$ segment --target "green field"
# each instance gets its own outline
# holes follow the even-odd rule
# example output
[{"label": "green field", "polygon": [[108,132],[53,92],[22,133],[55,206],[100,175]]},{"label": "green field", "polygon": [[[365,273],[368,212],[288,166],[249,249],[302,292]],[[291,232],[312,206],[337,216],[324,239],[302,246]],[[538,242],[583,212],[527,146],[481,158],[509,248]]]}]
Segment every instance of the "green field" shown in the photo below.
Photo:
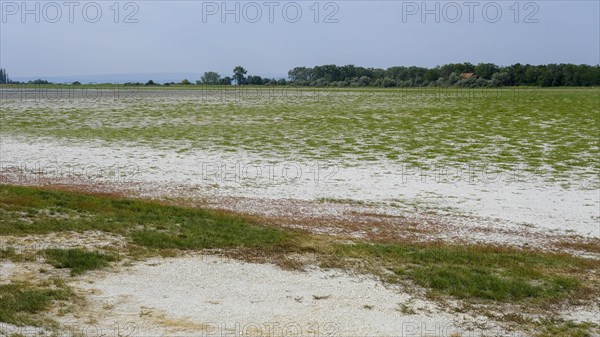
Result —
[{"label": "green field", "polygon": [[379,162],[383,160],[414,165],[476,163],[508,169],[516,165],[545,174],[555,179],[594,177],[600,172],[599,160],[600,154],[597,137],[600,132],[599,89],[526,89],[516,88],[494,89],[356,89],[340,90],[275,88],[271,89],[248,88],[241,90],[227,88],[221,91],[204,87],[190,88],[184,91],[165,91],[150,97],[132,95],[116,102],[112,99],[38,100],[24,104],[18,100],[5,100],[2,109],[2,135],[35,137],[54,137],[67,140],[100,140],[112,143],[130,142],[184,153],[192,149],[254,153],[263,157],[342,163]]}]

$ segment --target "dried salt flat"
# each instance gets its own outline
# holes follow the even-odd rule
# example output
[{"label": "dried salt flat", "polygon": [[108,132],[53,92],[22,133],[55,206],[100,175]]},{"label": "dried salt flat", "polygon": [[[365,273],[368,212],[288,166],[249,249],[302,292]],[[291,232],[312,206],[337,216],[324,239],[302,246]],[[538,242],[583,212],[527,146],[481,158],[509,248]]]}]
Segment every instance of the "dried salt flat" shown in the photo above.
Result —
[{"label": "dried salt flat", "polygon": [[99,142],[67,143],[51,139],[24,139],[4,136],[1,145],[1,168],[3,173],[16,171],[25,182],[46,177],[68,183],[75,176],[90,183],[105,182],[120,184],[142,183],[157,187],[152,198],[179,193],[182,186],[195,192],[187,197],[204,198],[214,196],[281,200],[286,199],[305,200],[349,200],[355,203],[376,203],[381,212],[394,214],[415,209],[430,210],[460,215],[483,217],[516,229],[523,229],[523,224],[540,231],[600,238],[600,195],[594,187],[598,183],[591,180],[575,181],[567,187],[564,183],[551,183],[533,175],[526,175],[516,182],[512,173],[497,175],[463,172],[456,168],[449,174],[441,176],[434,171],[420,171],[390,162],[382,162],[366,164],[358,162],[332,163],[299,162],[288,158],[275,158],[267,153],[260,156],[255,154],[192,150],[182,154],[135,144],[109,145]]},{"label": "dried salt flat", "polygon": [[[98,333],[109,333],[119,325],[131,335],[148,336],[174,335],[181,336],[382,336],[420,334],[450,335],[454,333],[474,333],[501,336],[510,334],[484,317],[441,310],[437,304],[416,298],[395,287],[387,287],[370,277],[352,275],[342,272],[314,268],[304,272],[283,270],[273,265],[241,262],[213,256],[190,256],[181,258],[153,259],[128,267],[119,273],[93,272],[78,281],[73,285],[87,296],[90,304],[85,311],[59,318],[65,326],[74,326]],[[93,324],[80,324],[91,319]]]}]

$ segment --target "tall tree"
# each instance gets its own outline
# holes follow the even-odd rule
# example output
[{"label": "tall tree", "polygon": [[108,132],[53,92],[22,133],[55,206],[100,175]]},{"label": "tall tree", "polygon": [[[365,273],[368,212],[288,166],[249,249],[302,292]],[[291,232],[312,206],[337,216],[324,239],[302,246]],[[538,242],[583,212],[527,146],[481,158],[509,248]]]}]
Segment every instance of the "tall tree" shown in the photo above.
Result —
[{"label": "tall tree", "polygon": [[297,67],[287,72],[288,76],[291,81],[309,81],[312,69],[308,69],[305,67]]},{"label": "tall tree", "polygon": [[245,69],[241,66],[236,66],[233,70],[233,78],[236,82],[238,86],[239,85],[245,84],[246,80],[245,74],[247,73],[247,70]]},{"label": "tall tree", "polygon": [[9,77],[5,69],[4,68],[0,68],[0,84],[4,84],[9,83],[11,82]]}]

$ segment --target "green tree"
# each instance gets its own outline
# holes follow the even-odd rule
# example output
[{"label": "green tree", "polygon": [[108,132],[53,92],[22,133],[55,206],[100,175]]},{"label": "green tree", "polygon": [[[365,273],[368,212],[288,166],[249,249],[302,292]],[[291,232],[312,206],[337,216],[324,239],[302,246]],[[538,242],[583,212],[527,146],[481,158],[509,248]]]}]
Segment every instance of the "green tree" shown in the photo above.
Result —
[{"label": "green tree", "polygon": [[204,73],[201,78],[200,83],[204,84],[213,85],[219,84],[221,80],[221,75],[216,72],[210,71]]},{"label": "green tree", "polygon": [[511,84],[514,85],[520,85],[526,83],[525,73],[529,65],[522,65],[519,63],[517,63],[513,65],[506,68],[506,70],[509,74],[511,78]]},{"label": "green tree", "polygon": [[358,80],[358,85],[361,86],[365,87],[369,85],[371,80],[372,79],[367,76],[361,76]]},{"label": "green tree", "polygon": [[[398,66],[386,69],[357,67],[352,65],[339,66],[333,65],[322,65],[311,68],[297,67],[288,72],[288,77],[293,84],[304,86],[325,86],[368,85],[377,87],[386,86],[400,86],[406,87],[431,85],[440,86],[456,86],[471,87],[523,85],[558,86],[589,86],[600,85],[600,66],[565,64],[531,65],[516,64],[504,67],[489,63],[480,63],[476,65],[468,63],[459,63],[447,64],[431,68]],[[460,73],[477,72],[477,78],[466,80],[460,78]],[[256,79],[249,77],[248,81],[256,82]]]},{"label": "green tree", "polygon": [[536,66],[532,66],[528,65],[525,71],[524,77],[526,85],[538,85],[539,72]]},{"label": "green tree", "polygon": [[491,77],[491,85],[496,87],[498,86],[502,86],[509,85],[510,83],[510,77],[509,73],[505,72],[495,72]]},{"label": "green tree", "polygon": [[426,82],[430,82],[438,80],[440,77],[440,72],[438,67],[426,70],[425,74],[424,75],[424,79]]},{"label": "green tree", "polygon": [[189,85],[192,84],[188,81],[190,80],[185,79],[181,81],[181,84],[184,85]]},{"label": "green tree", "polygon": [[248,84],[253,85],[262,85],[264,84],[264,80],[259,76],[248,76],[247,81]]},{"label": "green tree", "polygon": [[305,67],[297,67],[287,72],[289,73],[288,74],[288,78],[293,82],[300,81],[309,81],[311,76],[312,69],[308,69]]},{"label": "green tree", "polygon": [[239,85],[246,84],[246,79],[245,75],[247,72],[248,71],[241,66],[236,66],[233,70],[233,78],[236,82],[238,86]]},{"label": "green tree", "polygon": [[225,77],[220,79],[219,84],[224,85],[231,85],[232,79],[231,77],[227,76]]},{"label": "green tree", "polygon": [[478,76],[478,77],[486,79],[492,79],[493,74],[498,72],[500,68],[496,65],[491,63],[480,63],[474,67],[474,71]]}]

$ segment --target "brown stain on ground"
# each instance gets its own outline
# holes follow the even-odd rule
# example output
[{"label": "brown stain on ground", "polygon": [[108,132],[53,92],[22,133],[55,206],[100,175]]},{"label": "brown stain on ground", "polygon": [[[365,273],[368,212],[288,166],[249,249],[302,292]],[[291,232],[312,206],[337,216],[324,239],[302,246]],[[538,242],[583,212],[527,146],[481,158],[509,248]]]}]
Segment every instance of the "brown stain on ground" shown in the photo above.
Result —
[{"label": "brown stain on ground", "polygon": [[153,308],[142,306],[140,312],[140,318],[146,319],[171,333],[175,333],[183,331],[190,332],[198,332],[209,333],[213,333],[215,329],[215,326],[210,324],[196,322],[188,318],[178,318],[170,316],[165,312],[161,310]]}]

